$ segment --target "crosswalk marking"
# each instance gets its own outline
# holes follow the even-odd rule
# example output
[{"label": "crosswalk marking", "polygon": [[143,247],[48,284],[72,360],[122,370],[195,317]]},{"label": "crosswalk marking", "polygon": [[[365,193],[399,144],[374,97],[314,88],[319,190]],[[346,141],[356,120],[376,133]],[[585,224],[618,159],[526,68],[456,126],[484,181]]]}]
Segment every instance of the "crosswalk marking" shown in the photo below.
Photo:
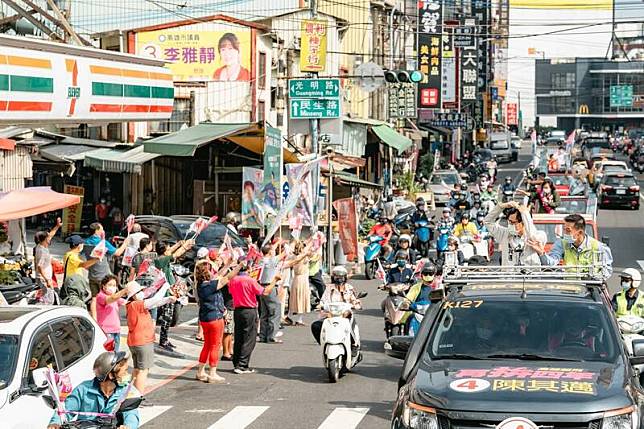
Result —
[{"label": "crosswalk marking", "polygon": [[194,327],[198,325],[198,317],[196,317],[194,318],[189,320],[182,323],[177,326],[179,327]]},{"label": "crosswalk marking", "polygon": [[142,406],[138,409],[140,418],[140,426],[143,426],[144,424],[149,422],[165,412],[172,408],[172,406]]},{"label": "crosswalk marking", "polygon": [[642,271],[643,270],[644,272],[644,260],[637,260],[637,262],[639,265]]},{"label": "crosswalk marking", "polygon": [[268,409],[268,406],[237,406],[229,412],[215,423],[207,429],[243,429],[247,427]]},{"label": "crosswalk marking", "polygon": [[318,429],[338,429],[336,428],[351,429],[356,428],[368,412],[370,408],[336,408],[324,421],[319,427]]}]

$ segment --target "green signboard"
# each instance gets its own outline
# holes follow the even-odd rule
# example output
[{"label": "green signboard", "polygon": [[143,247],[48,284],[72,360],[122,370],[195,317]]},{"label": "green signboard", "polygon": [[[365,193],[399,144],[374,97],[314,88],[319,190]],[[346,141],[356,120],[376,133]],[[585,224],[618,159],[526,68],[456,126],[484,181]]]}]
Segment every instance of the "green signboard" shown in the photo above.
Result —
[{"label": "green signboard", "polygon": [[291,119],[319,119],[340,118],[340,104],[339,100],[329,99],[320,99],[316,100],[312,99],[289,99],[289,110]]},{"label": "green signboard", "polygon": [[329,98],[340,99],[340,79],[293,79],[289,81],[289,98]]},{"label": "green signboard", "polygon": [[614,85],[610,87],[610,103],[611,107],[632,107],[633,103],[633,85]]}]

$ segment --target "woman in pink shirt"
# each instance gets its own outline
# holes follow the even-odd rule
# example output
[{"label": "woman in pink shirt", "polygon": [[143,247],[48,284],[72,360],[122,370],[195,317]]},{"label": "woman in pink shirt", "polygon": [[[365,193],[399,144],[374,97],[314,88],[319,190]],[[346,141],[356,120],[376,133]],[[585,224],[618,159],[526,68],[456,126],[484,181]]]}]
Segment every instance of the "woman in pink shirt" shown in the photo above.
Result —
[{"label": "woman in pink shirt", "polygon": [[126,302],[124,298],[127,293],[126,289],[118,291],[117,286],[117,277],[113,275],[106,275],[101,282],[101,289],[96,298],[97,302],[96,312],[97,316],[97,323],[105,333],[108,339],[114,339],[114,352],[118,352],[120,343],[120,324],[119,307],[124,306]]}]

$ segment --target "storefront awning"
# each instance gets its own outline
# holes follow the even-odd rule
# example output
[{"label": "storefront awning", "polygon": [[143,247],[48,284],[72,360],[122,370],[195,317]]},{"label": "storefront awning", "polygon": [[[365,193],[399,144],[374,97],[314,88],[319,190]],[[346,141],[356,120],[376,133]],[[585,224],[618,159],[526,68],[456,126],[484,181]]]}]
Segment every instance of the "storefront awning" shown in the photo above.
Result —
[{"label": "storefront awning", "polygon": [[0,193],[0,221],[6,221],[19,219],[48,212],[57,210],[80,203],[80,196],[60,193],[54,191],[49,187],[31,187],[4,193]]},{"label": "storefront awning", "polygon": [[16,143],[15,140],[10,139],[6,138],[0,138],[0,149],[3,150],[13,151],[15,148]]},{"label": "storefront awning", "polygon": [[116,173],[122,173],[141,174],[143,164],[160,156],[159,154],[144,152],[144,146],[140,145],[132,149],[126,150],[112,149],[108,148],[95,150],[86,155],[84,161],[84,166],[94,168],[100,171]]},{"label": "storefront awning", "polygon": [[333,174],[335,180],[343,184],[351,185],[364,188],[382,188],[382,185],[363,180],[359,178],[354,174],[343,172],[337,171],[339,172],[334,171]]},{"label": "storefront awning", "polygon": [[[257,154],[263,154],[265,141],[264,136],[258,135],[260,136],[235,136],[227,137],[227,139],[236,144],[248,150]],[[295,163],[300,162],[296,155],[292,152],[291,152],[283,148],[284,163]]]},{"label": "storefront awning", "polygon": [[102,149],[97,149],[97,147],[84,145],[72,144],[50,144],[39,148],[39,155],[44,159],[56,162],[65,162],[82,161],[87,154]]},{"label": "storefront awning", "polygon": [[144,142],[144,152],[154,154],[182,157],[192,157],[198,148],[208,144],[213,141],[221,138],[235,135],[254,128],[254,124],[249,123],[227,124],[202,123],[197,125],[163,136],[148,140]]},{"label": "storefront awning", "polygon": [[408,149],[412,145],[412,141],[405,136],[399,133],[389,126],[384,124],[382,125],[372,126],[372,130],[378,137],[382,142],[397,150],[399,154]]}]

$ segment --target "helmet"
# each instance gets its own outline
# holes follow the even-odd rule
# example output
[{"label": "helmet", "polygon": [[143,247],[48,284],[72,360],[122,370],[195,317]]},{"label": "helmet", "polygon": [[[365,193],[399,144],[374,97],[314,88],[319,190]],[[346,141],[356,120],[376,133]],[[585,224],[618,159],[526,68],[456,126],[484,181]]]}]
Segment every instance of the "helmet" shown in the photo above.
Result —
[{"label": "helmet", "polygon": [[442,213],[450,213],[451,215],[451,209],[449,207],[445,207],[444,209],[443,207]]},{"label": "helmet", "polygon": [[228,223],[240,223],[240,217],[239,213],[235,212],[228,212],[225,217],[225,221]]},{"label": "helmet", "polygon": [[436,273],[436,268],[434,264],[430,262],[427,262],[423,267],[421,271],[421,276],[434,276]]},{"label": "helmet", "polygon": [[425,201],[423,197],[419,197],[420,198],[417,198],[415,203],[417,204],[415,205],[424,204],[425,204]]},{"label": "helmet", "polygon": [[408,261],[409,261],[409,254],[407,251],[403,250],[400,250],[396,252],[394,260],[404,259]]},{"label": "helmet", "polygon": [[506,182],[512,182],[512,178],[511,176],[507,176],[505,179]]},{"label": "helmet", "polygon": [[469,221],[470,219],[470,214],[468,213],[463,213],[461,217],[461,220],[465,219]]},{"label": "helmet", "polygon": [[482,221],[486,217],[487,213],[483,211],[478,211],[476,217],[477,221]]},{"label": "helmet", "polygon": [[335,266],[332,270],[331,275],[331,279],[333,283],[337,284],[341,284],[346,282],[348,277],[348,273],[345,267],[343,266]]},{"label": "helmet", "polygon": [[398,243],[400,243],[402,241],[408,241],[406,242],[411,243],[411,237],[407,234],[402,234],[399,236]]},{"label": "helmet", "polygon": [[209,250],[205,247],[201,247],[197,252],[197,258],[200,259],[205,259],[208,255]]},{"label": "helmet", "polygon": [[639,271],[633,268],[626,268],[620,275],[620,277],[623,278],[629,279],[633,281],[632,287],[637,288],[638,288],[641,282],[641,275]]},{"label": "helmet", "polygon": [[461,184],[461,188],[466,190],[468,187],[468,183],[466,181],[462,181]]},{"label": "helmet", "polygon": [[93,369],[97,378],[100,383],[106,380],[108,376],[121,361],[126,360],[128,356],[126,352],[104,352],[97,357],[94,363]]}]

